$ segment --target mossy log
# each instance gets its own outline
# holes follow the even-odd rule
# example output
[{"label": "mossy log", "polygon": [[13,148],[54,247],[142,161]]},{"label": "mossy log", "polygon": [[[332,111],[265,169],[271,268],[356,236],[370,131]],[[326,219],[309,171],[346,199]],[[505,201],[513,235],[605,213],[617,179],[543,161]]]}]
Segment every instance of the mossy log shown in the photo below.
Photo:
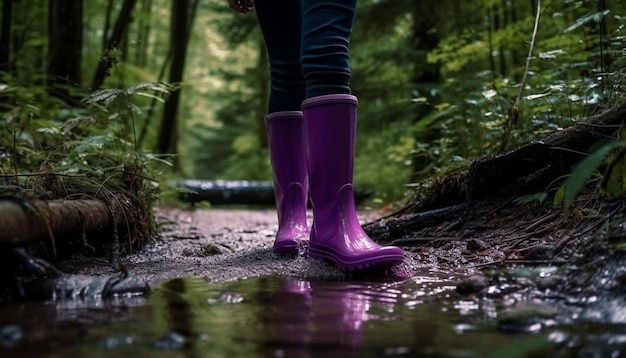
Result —
[{"label": "mossy log", "polygon": [[60,244],[67,244],[68,240],[81,240],[89,235],[97,233],[110,233],[113,227],[114,219],[113,214],[107,204],[98,200],[41,200],[18,196],[13,197],[0,197],[0,250],[18,246],[22,246],[37,242],[43,242],[50,243],[55,247]]},{"label": "mossy log", "polygon": [[527,194],[535,190],[545,190],[545,186],[561,175],[571,172],[572,166],[583,158],[593,144],[602,139],[614,136],[617,130],[624,125],[626,118],[626,102],[589,118],[585,121],[548,135],[540,141],[530,143],[503,154],[478,160],[471,164],[468,170],[445,177],[436,184],[421,198],[411,205],[411,211],[416,212],[445,207],[482,198],[507,195]]}]

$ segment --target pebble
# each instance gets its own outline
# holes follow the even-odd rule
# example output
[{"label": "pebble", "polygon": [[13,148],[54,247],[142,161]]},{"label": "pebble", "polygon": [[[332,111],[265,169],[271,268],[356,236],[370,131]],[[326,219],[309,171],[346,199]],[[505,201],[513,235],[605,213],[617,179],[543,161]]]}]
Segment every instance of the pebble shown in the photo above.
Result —
[{"label": "pebble", "polygon": [[566,281],[565,277],[557,275],[551,275],[553,276],[549,276],[541,278],[537,281],[537,287],[542,290],[555,289],[559,288]]},{"label": "pebble", "polygon": [[22,330],[19,326],[10,324],[0,327],[0,347],[7,349],[13,347],[19,343],[23,339],[24,335]]},{"label": "pebble", "polygon": [[115,348],[123,346],[128,346],[133,345],[134,341],[133,337],[127,336],[120,336],[118,337],[109,337],[100,341],[100,345],[106,348],[112,349]]},{"label": "pebble", "polygon": [[490,280],[486,277],[482,275],[473,275],[464,279],[456,285],[456,292],[460,294],[469,294],[476,293],[481,291],[488,286],[489,286]]},{"label": "pebble", "polygon": [[160,339],[154,342],[154,347],[159,349],[168,350],[175,350],[183,348],[186,342],[186,340],[184,336],[176,332],[168,332]]},{"label": "pebble", "polygon": [[498,326],[503,332],[524,333],[532,333],[540,331],[545,324],[547,320],[554,318],[558,312],[554,307],[542,302],[521,302],[507,310],[501,314],[498,320]]},{"label": "pebble", "polygon": [[489,246],[483,240],[477,239],[471,239],[467,241],[466,245],[466,249],[469,251],[475,251],[484,250],[488,248]]}]

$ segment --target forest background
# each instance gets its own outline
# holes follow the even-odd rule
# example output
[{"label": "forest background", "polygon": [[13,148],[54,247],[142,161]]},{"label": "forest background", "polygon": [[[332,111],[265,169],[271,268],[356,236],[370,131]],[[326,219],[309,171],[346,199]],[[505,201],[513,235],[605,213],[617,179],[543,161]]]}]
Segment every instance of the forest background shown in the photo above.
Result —
[{"label": "forest background", "polygon": [[[3,0],[0,45],[0,174],[47,172],[87,175],[104,182],[116,173],[128,173],[128,165],[121,168],[117,159],[137,158],[160,165],[172,164],[157,176],[160,181],[171,178],[272,180],[264,121],[269,83],[268,60],[254,13],[243,15],[230,11],[225,0],[90,0]],[[359,0],[351,46],[352,90],[359,98],[359,121],[354,185],[373,191],[372,204],[383,204],[399,200],[446,174],[466,167],[475,159],[503,152],[575,123],[623,99],[626,3],[618,0],[463,0]]]}]

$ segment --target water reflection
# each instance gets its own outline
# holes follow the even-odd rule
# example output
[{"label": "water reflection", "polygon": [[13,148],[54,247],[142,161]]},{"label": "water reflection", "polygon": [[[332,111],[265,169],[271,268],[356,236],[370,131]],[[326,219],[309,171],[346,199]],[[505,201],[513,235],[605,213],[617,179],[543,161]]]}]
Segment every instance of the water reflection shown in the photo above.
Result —
[{"label": "water reflection", "polygon": [[[201,278],[181,278],[164,282],[144,298],[120,297],[106,301],[70,300],[0,306],[0,355],[7,356],[74,356],[109,357],[114,354],[142,357],[292,357],[417,356],[421,357],[546,356],[568,356],[573,351],[611,353],[623,351],[626,333],[623,327],[612,324],[548,325],[538,333],[503,334],[499,327],[507,308],[506,299],[500,301],[482,296],[458,295],[455,291],[455,276],[427,272],[421,276],[398,282],[330,282],[271,276],[220,284],[210,283]],[[540,306],[529,306],[536,315]]]},{"label": "water reflection", "polygon": [[394,307],[401,293],[397,290],[380,287],[372,287],[365,284],[355,284],[320,282],[311,282],[294,279],[280,279],[278,288],[271,298],[274,315],[267,318],[266,322],[271,328],[272,336],[269,341],[277,345],[275,355],[288,353],[302,355],[312,347],[347,351],[356,353],[363,343],[363,327],[366,322],[372,320],[397,320],[402,318],[394,312]]},{"label": "water reflection", "polygon": [[149,301],[154,313],[154,347],[167,349],[177,346],[200,352],[211,352],[214,356],[253,355],[260,353],[272,356],[307,356],[314,352],[324,352],[329,355],[356,356],[364,344],[364,325],[369,321],[391,321],[403,319],[395,310],[403,293],[392,284],[378,283],[315,282],[291,278],[265,277],[250,281],[241,281],[228,284],[211,285],[200,279],[179,279],[168,281],[154,291]]}]

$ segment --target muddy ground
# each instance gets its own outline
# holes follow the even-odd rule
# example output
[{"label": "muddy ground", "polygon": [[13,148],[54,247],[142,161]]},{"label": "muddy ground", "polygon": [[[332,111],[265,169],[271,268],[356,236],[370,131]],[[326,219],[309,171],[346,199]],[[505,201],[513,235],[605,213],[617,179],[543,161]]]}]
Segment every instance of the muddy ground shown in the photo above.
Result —
[{"label": "muddy ground", "polygon": [[[272,252],[273,239],[278,227],[276,211],[272,208],[234,209],[187,209],[168,207],[162,207],[157,209],[157,218],[161,231],[157,237],[149,241],[144,249],[121,258],[121,262],[131,274],[145,278],[152,283],[176,277],[203,277],[212,282],[223,282],[274,274],[312,279],[342,279],[347,275],[329,263],[307,258],[304,246],[299,255],[280,255]],[[60,263],[61,268],[78,274],[99,275],[113,272],[109,266],[89,263],[94,261],[87,257],[77,257]],[[427,264],[421,261],[418,253],[407,252],[407,259],[403,269],[409,272],[423,267]],[[381,213],[361,211],[359,217],[364,223],[376,219]],[[309,224],[313,218],[309,211]]]},{"label": "muddy ground", "polygon": [[[576,292],[593,289],[624,290],[626,283],[626,267],[622,264],[626,238],[626,226],[623,219],[624,210],[623,201],[602,201],[591,198],[581,199],[576,207],[565,216],[562,208],[546,203],[514,204],[512,200],[487,200],[455,206],[451,211],[390,215],[380,211],[359,211],[359,217],[367,232],[377,241],[402,247],[406,254],[405,263],[395,273],[405,277],[432,270],[453,271],[470,276],[519,267],[551,267],[559,269],[562,276],[561,289]],[[203,277],[212,282],[222,282],[273,274],[311,279],[351,279],[355,275],[343,272],[328,263],[308,258],[304,247],[299,255],[284,256],[272,253],[272,245],[277,226],[276,211],[272,208],[234,209],[220,208],[208,210],[162,207],[156,211],[161,234],[148,242],[144,249],[122,257],[121,261],[128,271],[153,283],[175,277]],[[93,259],[79,257],[59,263],[62,269],[80,274],[97,275],[112,273],[111,267],[93,264]]]}]

